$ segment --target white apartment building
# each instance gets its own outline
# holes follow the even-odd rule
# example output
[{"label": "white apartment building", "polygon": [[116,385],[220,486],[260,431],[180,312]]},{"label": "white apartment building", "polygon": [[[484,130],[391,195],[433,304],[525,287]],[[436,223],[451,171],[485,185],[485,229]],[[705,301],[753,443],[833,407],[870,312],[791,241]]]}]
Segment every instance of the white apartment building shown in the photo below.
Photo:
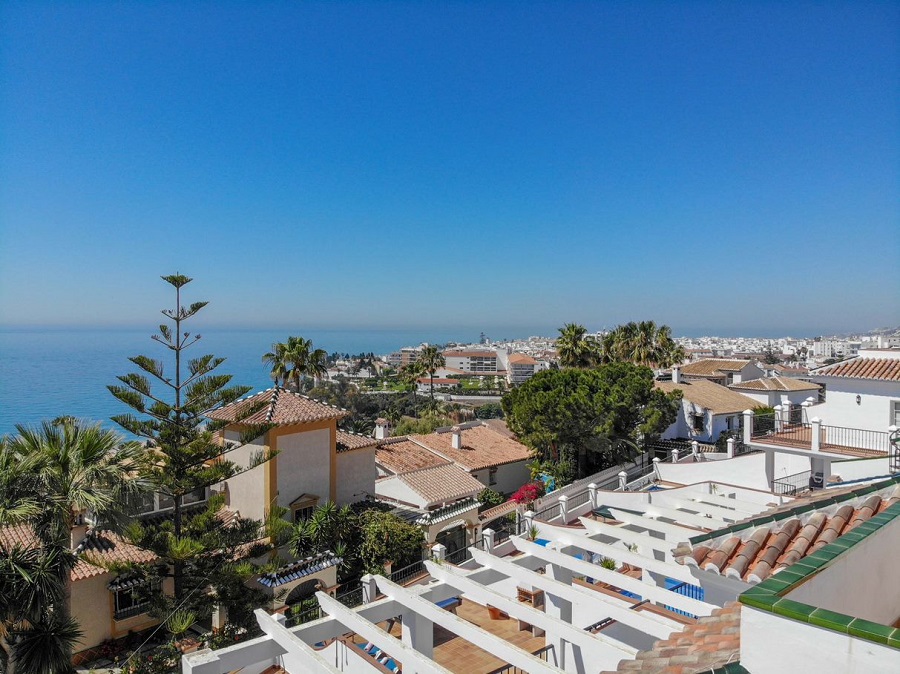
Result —
[{"label": "white apartment building", "polygon": [[450,350],[443,352],[446,367],[473,374],[484,374],[495,375],[501,371],[497,351],[486,349],[480,350]]}]

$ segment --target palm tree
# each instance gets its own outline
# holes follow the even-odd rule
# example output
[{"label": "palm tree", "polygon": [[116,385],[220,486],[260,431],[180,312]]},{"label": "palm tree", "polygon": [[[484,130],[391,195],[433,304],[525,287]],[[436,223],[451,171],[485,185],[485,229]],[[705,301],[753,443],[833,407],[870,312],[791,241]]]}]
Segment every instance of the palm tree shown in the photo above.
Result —
[{"label": "palm tree", "polygon": [[[139,486],[132,474],[142,448],[138,442],[125,443],[119,434],[102,428],[100,424],[92,424],[65,417],[52,422],[44,422],[39,429],[16,426],[18,435],[0,446],[0,468],[24,479],[21,484],[11,484],[7,474],[0,482],[0,510],[7,521],[17,520],[26,522],[32,527],[41,544],[30,559],[31,551],[22,551],[25,561],[44,574],[41,587],[31,585],[23,590],[43,595],[44,605],[40,611],[24,615],[21,619],[30,625],[27,638],[18,640],[15,646],[15,657],[24,671],[67,671],[68,667],[60,668],[59,662],[70,662],[73,644],[81,634],[70,615],[70,574],[77,561],[71,549],[71,532],[78,517],[89,513],[99,522],[120,526],[124,521],[129,496],[137,492]],[[23,507],[13,508],[13,499],[22,498],[25,488],[39,499],[41,508],[35,512],[25,497]],[[46,573],[54,575],[58,590],[47,585]],[[9,618],[8,611],[2,618],[5,623]],[[36,605],[38,601],[33,597],[28,600]]]},{"label": "palm tree", "polygon": [[430,380],[430,396],[433,404],[434,399],[434,375],[437,370],[445,365],[445,360],[443,355],[435,345],[430,345],[421,350],[417,358],[417,362],[423,372],[429,374]]},{"label": "palm tree", "polygon": [[0,670],[10,674],[21,672],[48,674],[72,671],[71,654],[75,644],[82,635],[76,621],[53,609],[64,601],[65,592],[59,573],[59,566],[70,568],[72,564],[65,558],[72,554],[61,549],[41,548],[26,548],[16,545],[11,548],[0,547]]},{"label": "palm tree", "polygon": [[287,346],[283,343],[272,343],[272,351],[268,352],[262,356],[262,362],[271,366],[270,375],[277,387],[280,379],[282,387],[286,383],[287,377],[290,367],[287,357]]},{"label": "palm tree", "polygon": [[604,341],[604,361],[623,361],[656,368],[666,368],[685,359],[684,349],[673,340],[670,326],[657,326],[654,321],[643,321],[639,323],[631,322],[616,327]]},{"label": "palm tree", "polygon": [[587,332],[583,325],[568,323],[558,330],[560,334],[556,342],[556,347],[560,362],[562,367],[571,367],[586,368],[595,365],[599,356],[599,350],[596,340],[587,336]]}]

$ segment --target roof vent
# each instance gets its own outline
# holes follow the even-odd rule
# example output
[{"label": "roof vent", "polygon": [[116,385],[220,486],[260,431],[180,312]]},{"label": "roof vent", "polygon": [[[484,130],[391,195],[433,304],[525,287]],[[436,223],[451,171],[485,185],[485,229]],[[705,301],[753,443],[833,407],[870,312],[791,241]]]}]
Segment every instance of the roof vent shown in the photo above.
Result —
[{"label": "roof vent", "polygon": [[452,448],[458,450],[462,448],[461,430],[459,426],[453,426],[451,429],[451,444]]}]

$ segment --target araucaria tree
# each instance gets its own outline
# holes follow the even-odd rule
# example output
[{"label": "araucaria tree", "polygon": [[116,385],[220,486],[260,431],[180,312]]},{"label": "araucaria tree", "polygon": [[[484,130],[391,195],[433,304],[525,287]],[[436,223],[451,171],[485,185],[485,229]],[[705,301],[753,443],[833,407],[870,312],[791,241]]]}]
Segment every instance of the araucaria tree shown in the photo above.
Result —
[{"label": "araucaria tree", "polygon": [[[124,532],[130,542],[155,554],[156,563],[126,569],[155,585],[170,579],[172,591],[155,594],[154,612],[164,618],[176,607],[198,617],[209,614],[216,602],[227,610],[246,602],[250,593],[242,585],[254,571],[247,561],[268,550],[261,522],[222,515],[223,499],[216,495],[204,503],[209,487],[272,458],[259,452],[241,466],[227,458],[242,443],[222,445],[215,436],[221,425],[206,418],[203,412],[234,401],[249,391],[249,387],[230,385],[231,375],[214,373],[225,359],[208,354],[187,360],[185,351],[200,340],[200,335],[193,335],[183,328],[208,302],[195,302],[186,307],[181,305],[181,291],[192,279],[179,274],[161,277],[175,289],[175,308],[161,311],[167,320],[151,338],[166,348],[174,361],[172,371],[165,370],[163,362],[141,355],[128,359],[143,372],[118,377],[122,385],[108,386],[112,394],[135,411],[112,419],[132,434],[148,439],[148,447],[134,467],[153,493],[171,509],[167,517],[136,521]],[[241,439],[243,443],[264,433],[269,427],[249,426]],[[241,618],[243,611],[228,610],[230,620]]]},{"label": "araucaria tree", "polygon": [[504,396],[502,403],[509,428],[543,460],[557,461],[563,456],[577,456],[578,476],[582,477],[631,458],[642,449],[643,442],[656,437],[675,421],[681,397],[680,391],[668,395],[654,388],[653,372],[648,368],[626,363],[610,363],[594,369],[570,369],[542,371]]}]

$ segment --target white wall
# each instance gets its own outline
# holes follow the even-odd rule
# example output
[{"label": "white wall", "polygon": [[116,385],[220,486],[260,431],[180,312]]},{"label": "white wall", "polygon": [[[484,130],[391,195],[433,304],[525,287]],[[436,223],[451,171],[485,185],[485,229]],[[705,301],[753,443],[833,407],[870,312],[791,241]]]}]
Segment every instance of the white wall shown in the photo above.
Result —
[{"label": "white wall", "polygon": [[760,378],[764,376],[764,371],[753,363],[748,363],[739,372],[735,372],[733,378],[733,383],[744,382]]},{"label": "white wall", "polygon": [[[765,471],[765,458],[763,452],[740,456],[729,460],[706,462],[677,464],[659,463],[659,471],[663,480],[682,484],[690,484],[707,481],[719,482],[769,492]],[[776,453],[775,458],[775,478],[796,474],[810,469],[810,461],[808,457]]]},{"label": "white wall", "polygon": [[331,447],[331,430],[326,428],[317,430],[278,436],[277,447],[280,452],[277,457],[278,488],[277,501],[279,506],[288,507],[291,502],[304,493],[313,494],[319,497],[321,503],[330,499]]},{"label": "white wall", "polygon": [[[740,389],[735,391],[756,401],[759,405],[773,407],[789,402],[795,406],[800,405],[809,397],[816,399],[818,398],[818,392],[814,390],[796,391],[755,391]],[[818,410],[820,408],[816,407],[814,409]]]},{"label": "white wall", "polygon": [[491,488],[503,494],[508,494],[515,491],[530,479],[530,472],[525,461],[517,462],[498,466],[496,477],[496,484],[491,486]]},{"label": "white wall", "polygon": [[[230,509],[237,511],[245,518],[260,520],[264,519],[267,506],[265,502],[265,472],[268,468],[263,464],[253,469],[230,478],[226,481],[227,489],[227,504]],[[234,450],[225,456],[239,466],[248,466],[252,455],[265,450],[264,437],[261,436],[244,446]],[[225,431],[226,440],[239,441],[240,434],[232,431]]]},{"label": "white wall", "polygon": [[868,459],[860,459],[844,461],[833,461],[831,467],[831,474],[840,476],[844,482],[881,476],[886,476],[890,474],[888,457]]},{"label": "white wall", "polygon": [[786,595],[788,599],[886,625],[891,624],[896,620],[900,601],[900,583],[895,582],[897,554],[900,549],[900,520],[894,520],[855,545],[848,551],[835,558],[829,566]]},{"label": "white wall", "polygon": [[741,641],[740,662],[743,667],[754,674],[780,674],[784,672],[814,672],[818,674],[895,674],[898,668],[898,651],[892,648],[816,626],[792,620],[769,612],[741,606]]},{"label": "white wall", "polygon": [[[824,403],[812,408],[825,425],[881,431],[885,431],[892,422],[890,414],[891,410],[891,401],[900,401],[900,382],[891,382],[855,379],[845,379],[834,377],[822,377],[810,376],[811,381],[826,385],[826,398]],[[855,403],[857,394],[861,396],[860,404]]]},{"label": "white wall", "polygon": [[336,501],[338,505],[350,504],[365,499],[367,494],[375,495],[375,481],[377,472],[375,466],[375,446],[339,453],[337,459]]}]

